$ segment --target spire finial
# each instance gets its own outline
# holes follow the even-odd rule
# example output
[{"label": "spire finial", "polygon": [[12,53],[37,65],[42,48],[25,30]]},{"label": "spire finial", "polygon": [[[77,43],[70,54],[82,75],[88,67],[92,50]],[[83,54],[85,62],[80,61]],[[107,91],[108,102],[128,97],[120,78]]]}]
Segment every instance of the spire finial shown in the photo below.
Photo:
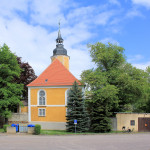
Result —
[{"label": "spire finial", "polygon": [[59,32],[60,30],[60,20],[61,20],[60,18],[58,23],[59,27]]},{"label": "spire finial", "polygon": [[60,21],[59,19],[58,25],[59,25],[58,38],[56,40],[57,44],[62,44],[63,42],[63,40],[61,36],[60,27]]},{"label": "spire finial", "polygon": [[58,38],[61,38],[60,26],[60,22],[61,18],[58,23],[59,27],[58,36]]},{"label": "spire finial", "polygon": [[56,47],[53,52],[53,56],[58,55],[67,55],[67,51],[64,47],[63,44],[63,38],[61,37],[60,26],[60,21],[59,19],[58,26],[59,24],[58,36],[56,40]]}]

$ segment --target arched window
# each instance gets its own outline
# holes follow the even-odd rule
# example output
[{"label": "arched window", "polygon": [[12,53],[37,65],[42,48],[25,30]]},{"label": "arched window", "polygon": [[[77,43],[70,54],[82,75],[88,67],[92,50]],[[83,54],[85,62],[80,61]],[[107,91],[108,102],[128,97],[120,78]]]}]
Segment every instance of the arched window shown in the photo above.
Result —
[{"label": "arched window", "polygon": [[39,91],[39,105],[45,105],[46,103],[46,94],[44,90],[40,90],[42,91]]}]

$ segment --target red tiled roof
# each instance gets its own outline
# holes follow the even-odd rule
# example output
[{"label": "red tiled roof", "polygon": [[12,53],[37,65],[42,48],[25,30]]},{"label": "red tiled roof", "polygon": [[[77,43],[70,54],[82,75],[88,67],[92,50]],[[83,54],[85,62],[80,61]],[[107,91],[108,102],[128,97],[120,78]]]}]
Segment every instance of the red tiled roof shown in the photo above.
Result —
[{"label": "red tiled roof", "polygon": [[82,84],[73,76],[69,70],[65,68],[63,64],[57,59],[55,59],[40,76],[33,81],[29,84],[26,86],[60,86],[69,85],[73,85],[74,81],[77,81],[80,86]]}]

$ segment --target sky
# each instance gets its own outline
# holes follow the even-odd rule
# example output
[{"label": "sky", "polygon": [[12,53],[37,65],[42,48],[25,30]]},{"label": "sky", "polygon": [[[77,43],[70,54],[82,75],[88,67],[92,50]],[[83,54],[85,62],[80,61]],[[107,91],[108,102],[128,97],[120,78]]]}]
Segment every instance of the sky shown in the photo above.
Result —
[{"label": "sky", "polygon": [[80,75],[83,71],[94,67],[94,63],[92,63],[89,51],[87,44],[93,44],[97,42],[102,42],[106,44],[109,42],[124,47],[127,61],[137,68],[144,69],[150,65],[150,0],[54,0],[0,0],[0,43],[1,47],[5,43],[9,46],[11,51],[21,58],[22,56],[22,61],[27,62],[31,65],[37,75],[40,75],[51,63],[51,57],[56,46],[56,40],[58,33],[58,25],[59,19],[61,24],[61,34],[64,40],[64,46],[67,50],[68,54],[70,57],[70,70],[76,77],[80,79]]}]

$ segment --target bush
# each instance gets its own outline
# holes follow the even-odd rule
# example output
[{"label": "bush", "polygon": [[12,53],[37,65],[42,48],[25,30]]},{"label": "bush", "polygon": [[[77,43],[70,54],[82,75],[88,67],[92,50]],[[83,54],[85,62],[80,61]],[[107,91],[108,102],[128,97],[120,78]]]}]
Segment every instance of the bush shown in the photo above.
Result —
[{"label": "bush", "polygon": [[6,124],[4,125],[3,126],[4,132],[7,132],[7,127],[9,127],[11,126]]},{"label": "bush", "polygon": [[35,134],[38,135],[41,133],[41,125],[37,124],[35,126]]}]

